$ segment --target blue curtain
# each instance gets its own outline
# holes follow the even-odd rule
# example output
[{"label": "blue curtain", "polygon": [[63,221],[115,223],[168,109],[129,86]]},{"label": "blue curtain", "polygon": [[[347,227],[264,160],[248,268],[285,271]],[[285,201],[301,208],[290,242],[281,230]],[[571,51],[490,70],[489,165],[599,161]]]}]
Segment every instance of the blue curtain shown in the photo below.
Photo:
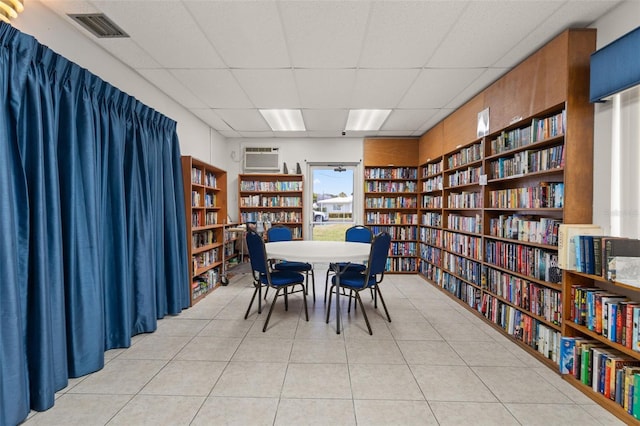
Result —
[{"label": "blue curtain", "polygon": [[0,426],[14,425],[24,420],[30,409],[43,411],[53,406],[55,392],[65,387],[70,379],[102,369],[106,349],[128,347],[134,334],[155,331],[159,317],[177,314],[189,305],[184,211],[179,142],[176,133],[176,123],[64,58],[9,25],[0,23],[0,240]]}]

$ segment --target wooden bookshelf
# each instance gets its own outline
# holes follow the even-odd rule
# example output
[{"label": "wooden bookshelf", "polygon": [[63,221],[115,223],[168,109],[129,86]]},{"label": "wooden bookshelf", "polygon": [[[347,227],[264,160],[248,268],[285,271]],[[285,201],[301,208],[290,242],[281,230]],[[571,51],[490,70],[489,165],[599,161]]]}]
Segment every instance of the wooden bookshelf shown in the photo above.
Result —
[{"label": "wooden bookshelf", "polygon": [[216,288],[220,283],[223,258],[223,226],[227,216],[227,175],[225,171],[189,156],[182,156],[182,162],[187,228],[187,257],[190,263],[189,276],[191,305],[196,303]]},{"label": "wooden bookshelf", "polygon": [[[588,72],[589,56],[595,49],[595,30],[566,30],[442,121],[420,138],[420,275],[465,305],[557,371],[560,339],[569,329],[563,325],[565,296],[560,271],[553,265],[557,258],[557,226],[561,223],[590,223],[592,205],[593,107],[588,101]],[[478,136],[476,130],[478,113],[488,108],[490,115],[489,134]],[[433,166],[441,161],[443,170],[438,173]],[[436,187],[441,180],[442,190]]]},{"label": "wooden bookshelf", "polygon": [[419,250],[418,239],[418,167],[417,158],[418,148],[417,139],[364,139],[364,224],[371,228],[373,233],[388,232],[392,237],[387,269],[388,273],[415,273],[418,269]]},{"label": "wooden bookshelf", "polygon": [[244,224],[249,223],[258,224],[258,229],[278,224],[287,226],[291,229],[294,239],[303,239],[303,175],[299,174],[240,174],[238,178],[239,186],[239,201],[240,222]]}]

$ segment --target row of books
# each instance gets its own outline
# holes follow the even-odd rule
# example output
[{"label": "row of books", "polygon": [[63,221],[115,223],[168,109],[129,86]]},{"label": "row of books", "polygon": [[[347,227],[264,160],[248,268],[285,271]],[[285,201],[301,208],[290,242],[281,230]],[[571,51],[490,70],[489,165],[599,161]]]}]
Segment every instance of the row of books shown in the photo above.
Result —
[{"label": "row of books", "polygon": [[570,294],[571,320],[575,323],[586,327],[590,330],[612,341],[640,353],[640,344],[639,340],[640,304],[629,300],[623,296],[592,287],[582,287],[578,285],[572,285]]},{"label": "row of books", "polygon": [[483,155],[483,147],[482,143],[477,143],[465,148],[464,148],[450,156],[447,159],[448,168],[450,169],[464,165],[470,163],[481,160]]},{"label": "row of books", "polygon": [[482,233],[482,221],[481,216],[477,214],[470,216],[464,216],[456,214],[449,214],[447,217],[447,227],[448,229],[479,234]]},{"label": "row of books", "polygon": [[531,144],[532,143],[531,136],[531,126],[529,125],[524,127],[515,129],[508,131],[503,131],[496,138],[491,140],[490,147],[491,156],[507,151]]},{"label": "row of books", "polygon": [[608,347],[595,340],[578,337],[570,337],[564,336],[561,342],[561,354],[560,373],[571,375],[605,397],[617,403],[628,413],[633,415],[636,419],[640,419],[640,361],[627,355]]},{"label": "row of books", "polygon": [[442,245],[442,237],[443,231],[440,229],[421,227],[420,230],[420,241],[433,245],[440,246]]},{"label": "row of books", "polygon": [[417,192],[418,187],[416,182],[412,181],[403,181],[399,182],[387,181],[366,181],[365,184],[365,191],[368,192],[395,193],[413,193]]},{"label": "row of books", "polygon": [[500,215],[489,220],[489,231],[491,236],[512,239],[525,242],[531,242],[549,245],[557,245],[558,241],[558,234],[561,221],[553,218],[524,216],[520,215]]},{"label": "row of books", "polygon": [[447,208],[466,208],[477,209],[482,208],[483,201],[481,192],[467,191],[463,191],[459,193],[453,192],[449,193],[447,199],[448,203]]},{"label": "row of books", "polygon": [[481,238],[453,232],[445,231],[443,234],[443,248],[448,251],[472,258],[479,261],[482,259],[482,243]]},{"label": "row of books", "polygon": [[399,196],[397,197],[377,197],[373,198],[367,197],[365,200],[365,204],[366,208],[417,208],[417,197],[407,197]]},{"label": "row of books", "polygon": [[429,192],[443,189],[443,179],[442,175],[437,175],[439,176],[432,177],[422,182],[422,191],[425,192]]},{"label": "row of books", "polygon": [[431,163],[424,166],[422,170],[422,177],[424,178],[437,174],[441,173],[443,170],[443,162],[441,159],[439,162]]},{"label": "row of books", "polygon": [[504,131],[497,137],[491,141],[490,150],[492,155],[507,151],[531,144],[535,142],[558,136],[564,134],[566,125],[566,110],[563,111],[550,117],[540,119],[536,118],[532,119],[531,124],[526,126],[508,131]]},{"label": "row of books", "polygon": [[415,226],[372,226],[370,228],[374,235],[376,235],[382,232],[386,232],[390,234],[392,240],[417,240],[417,230]]},{"label": "row of books", "polygon": [[494,190],[489,192],[489,208],[562,208],[564,203],[564,183],[559,182],[553,183],[542,183],[538,186],[518,188],[512,188],[500,190]]},{"label": "row of books", "polygon": [[208,231],[196,232],[192,233],[192,247],[195,249],[216,243],[217,239],[214,230],[206,230]]},{"label": "row of books", "polygon": [[431,263],[425,262],[420,262],[420,273],[426,278],[431,281],[435,283],[440,283],[442,278],[443,272],[439,267]]},{"label": "row of books", "polygon": [[442,225],[442,213],[429,212],[427,213],[422,214],[422,224],[425,225],[436,227],[441,227]]},{"label": "row of books", "polygon": [[303,189],[303,183],[300,181],[256,181],[242,180],[240,183],[240,191],[257,191],[272,192],[276,191],[285,192],[289,191],[296,192],[301,192]]},{"label": "row of books", "polygon": [[591,224],[563,224],[559,230],[559,264],[563,269],[576,271],[600,276],[608,280],[626,284],[640,288],[640,240],[636,239],[609,236],[605,236],[601,227]]},{"label": "row of books", "polygon": [[197,227],[213,225],[217,224],[217,212],[207,212],[203,215],[202,211],[192,211],[191,218],[192,216],[192,227]]},{"label": "row of books", "polygon": [[417,242],[392,242],[390,246],[389,254],[395,256],[417,256]]},{"label": "row of books", "polygon": [[240,197],[240,206],[243,207],[302,207],[302,198],[298,196],[268,196],[256,194],[257,195],[253,195]]},{"label": "row of books", "polygon": [[482,265],[475,261],[450,253],[444,253],[442,267],[451,273],[465,280],[475,284],[480,284],[482,272]]},{"label": "row of books", "polygon": [[415,272],[417,269],[417,265],[416,258],[412,257],[405,258],[389,257],[386,264],[386,270],[393,272]]},{"label": "row of books", "polygon": [[366,168],[364,174],[366,179],[417,179],[417,168],[411,167],[398,167],[396,168]]},{"label": "row of books", "polygon": [[543,318],[553,324],[560,325],[562,320],[562,292],[530,281],[499,270],[485,267],[483,270],[484,280],[487,290],[504,299],[510,303]]},{"label": "row of books", "polygon": [[500,158],[490,162],[489,169],[490,179],[497,179],[509,177],[520,176],[525,174],[556,169],[564,166],[564,154],[563,145],[540,150],[529,150],[517,153],[510,157]]},{"label": "row of books", "polygon": [[258,212],[241,212],[241,217],[242,223],[254,222],[267,223],[276,223],[280,222],[289,223],[302,223],[302,216],[301,212],[291,211],[265,212],[262,211]]},{"label": "row of books", "polygon": [[469,284],[455,276],[443,271],[441,275],[443,281],[437,283],[445,290],[452,294],[457,298],[463,301],[472,308],[475,309],[479,306],[481,297],[481,290]]},{"label": "row of books", "polygon": [[481,302],[478,309],[486,318],[503,328],[506,333],[519,340],[536,350],[543,356],[551,360],[557,364],[560,359],[561,333],[555,329],[543,323],[514,307],[487,293],[483,293]]},{"label": "row of books", "polygon": [[562,277],[561,272],[557,265],[557,253],[539,248],[501,241],[487,240],[485,246],[485,258],[486,262],[501,268],[509,270],[526,276],[553,283],[559,283]]},{"label": "row of books", "polygon": [[431,246],[422,244],[420,246],[420,252],[421,258],[431,263],[436,265],[440,265],[442,256],[442,250],[436,247]]},{"label": "row of books", "polygon": [[219,252],[218,248],[214,248],[205,252],[196,254],[192,256],[193,274],[196,275],[197,269],[203,268],[211,265],[219,260]]},{"label": "row of books", "polygon": [[451,187],[476,183],[479,183],[482,172],[482,166],[477,167],[470,167],[466,169],[462,170],[458,170],[454,173],[448,175],[448,186]]},{"label": "row of books", "polygon": [[443,197],[440,195],[435,196],[433,195],[423,195],[421,199],[421,207],[424,208],[432,208],[436,209],[444,207],[443,206]]},{"label": "row of books", "polygon": [[365,215],[366,224],[418,224],[418,214],[412,214],[396,212],[392,213],[371,212],[367,212]]},{"label": "row of books", "polygon": [[202,274],[195,277],[192,283],[192,299],[196,299],[202,295],[208,292],[218,283],[220,274],[219,273],[218,268],[213,268]]}]

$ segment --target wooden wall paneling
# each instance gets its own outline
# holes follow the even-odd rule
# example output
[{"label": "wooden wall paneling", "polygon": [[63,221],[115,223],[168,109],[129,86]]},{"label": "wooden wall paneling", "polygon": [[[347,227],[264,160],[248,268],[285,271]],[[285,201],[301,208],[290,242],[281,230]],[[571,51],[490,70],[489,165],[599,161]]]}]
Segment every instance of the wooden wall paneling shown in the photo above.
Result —
[{"label": "wooden wall paneling", "polygon": [[565,136],[567,148],[565,166],[565,187],[570,193],[565,195],[566,201],[564,223],[590,223],[592,219],[593,189],[593,161],[594,106],[588,101],[590,80],[589,67],[589,56],[596,48],[596,29],[585,29],[583,30],[572,30],[569,35],[567,50],[568,63],[567,72],[568,89],[565,94],[567,106],[567,131]]},{"label": "wooden wall paneling", "polygon": [[443,152],[444,134],[444,125],[442,121],[425,133],[419,140],[419,164],[423,164],[433,159],[441,156]]},{"label": "wooden wall paneling", "polygon": [[419,146],[417,138],[400,138],[384,139],[368,138],[364,140],[363,149],[363,160],[364,166],[418,166],[419,162],[418,149]]},{"label": "wooden wall paneling", "polygon": [[477,114],[485,108],[484,92],[481,92],[450,115],[444,119],[444,135],[443,152],[450,152],[461,146],[468,144],[477,139]]}]

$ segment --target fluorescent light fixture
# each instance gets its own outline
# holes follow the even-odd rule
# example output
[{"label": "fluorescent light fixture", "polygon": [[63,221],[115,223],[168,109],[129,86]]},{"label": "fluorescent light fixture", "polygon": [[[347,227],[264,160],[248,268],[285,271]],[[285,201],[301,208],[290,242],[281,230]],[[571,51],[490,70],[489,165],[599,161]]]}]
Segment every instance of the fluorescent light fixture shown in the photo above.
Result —
[{"label": "fluorescent light fixture", "polygon": [[359,109],[355,110],[350,110],[345,130],[356,131],[376,131],[380,129],[382,125],[389,115],[391,111],[390,109]]},{"label": "fluorescent light fixture", "polygon": [[306,130],[301,112],[299,109],[259,109],[259,111],[267,122],[273,131],[304,131]]}]

